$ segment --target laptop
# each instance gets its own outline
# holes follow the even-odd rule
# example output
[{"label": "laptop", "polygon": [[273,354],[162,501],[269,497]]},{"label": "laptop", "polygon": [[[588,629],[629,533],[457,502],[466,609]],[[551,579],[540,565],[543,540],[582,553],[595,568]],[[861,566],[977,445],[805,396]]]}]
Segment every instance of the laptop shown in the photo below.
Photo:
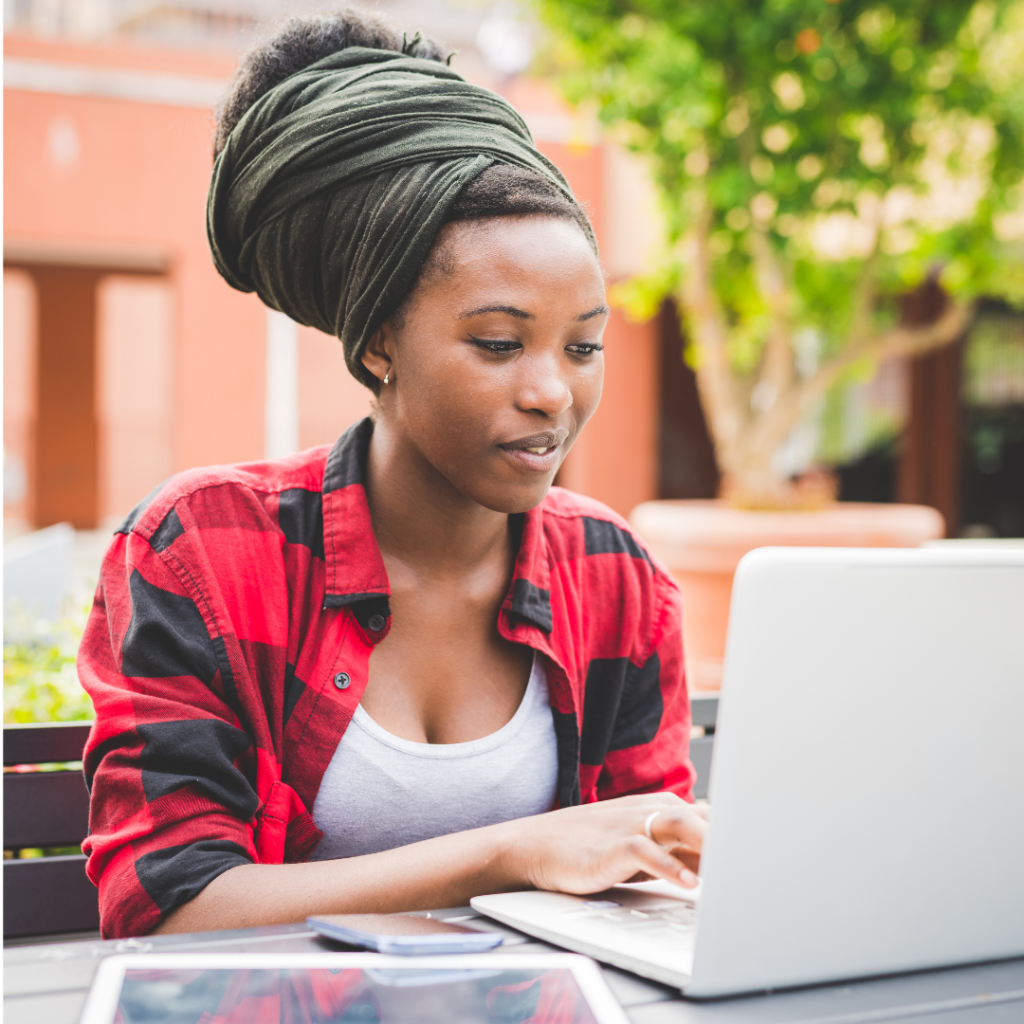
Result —
[{"label": "laptop", "polygon": [[471,900],[475,910],[520,931],[681,989],[689,997],[711,997],[1024,956],[1024,550],[954,549],[763,548],[746,555],[736,573],[710,779],[711,825],[702,856],[699,891],[693,894],[664,882],[626,886],[583,897],[536,891],[483,896]]}]

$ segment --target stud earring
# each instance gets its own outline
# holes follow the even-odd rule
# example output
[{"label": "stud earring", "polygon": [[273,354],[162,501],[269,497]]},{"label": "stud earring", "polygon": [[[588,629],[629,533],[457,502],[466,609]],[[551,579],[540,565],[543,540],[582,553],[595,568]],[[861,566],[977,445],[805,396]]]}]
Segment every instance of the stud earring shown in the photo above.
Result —
[{"label": "stud earring", "polygon": [[389,383],[390,369],[386,372],[386,374],[383,380],[383,384],[387,385]]}]

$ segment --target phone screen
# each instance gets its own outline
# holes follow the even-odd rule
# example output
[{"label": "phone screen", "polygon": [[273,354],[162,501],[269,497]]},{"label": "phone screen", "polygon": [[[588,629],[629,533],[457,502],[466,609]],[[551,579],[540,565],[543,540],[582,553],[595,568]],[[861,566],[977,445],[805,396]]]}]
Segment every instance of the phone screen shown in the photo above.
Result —
[{"label": "phone screen", "polygon": [[400,955],[411,955],[482,952],[500,945],[504,938],[500,933],[475,929],[432,918],[407,915],[359,914],[310,916],[306,922],[315,931],[332,941],[385,953]]}]

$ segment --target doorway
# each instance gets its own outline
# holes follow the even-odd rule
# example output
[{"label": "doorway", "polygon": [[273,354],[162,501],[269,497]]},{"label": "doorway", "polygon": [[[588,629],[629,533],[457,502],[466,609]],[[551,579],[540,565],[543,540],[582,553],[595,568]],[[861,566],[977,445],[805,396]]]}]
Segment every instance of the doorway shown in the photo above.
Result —
[{"label": "doorway", "polygon": [[99,510],[98,468],[99,450],[96,408],[96,290],[102,272],[93,268],[50,266],[27,267],[34,281],[37,299],[36,431],[33,456],[34,504],[32,518],[39,528],[65,521],[81,530],[97,526]]},{"label": "doorway", "polygon": [[659,499],[715,498],[718,488],[719,476],[713,447],[700,402],[695,373],[684,359],[685,338],[675,302],[666,301],[658,316],[660,363],[659,383],[660,391],[659,455],[658,472]]},{"label": "doorway", "polygon": [[16,407],[5,413],[5,427],[12,427],[13,451],[4,450],[24,467],[25,500],[12,509],[30,530],[65,521],[80,530],[92,530],[120,517],[172,471],[173,372],[173,296],[166,273],[122,266],[82,265],[17,260],[4,265],[23,310],[12,321],[18,358],[9,360],[17,372],[4,388]]}]

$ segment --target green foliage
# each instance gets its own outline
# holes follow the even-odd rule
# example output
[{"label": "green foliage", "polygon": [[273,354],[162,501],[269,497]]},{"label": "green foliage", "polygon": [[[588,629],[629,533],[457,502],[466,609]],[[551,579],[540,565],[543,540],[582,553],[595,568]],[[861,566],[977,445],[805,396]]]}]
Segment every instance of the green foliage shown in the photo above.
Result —
[{"label": "green foliage", "polygon": [[9,724],[54,721],[90,720],[93,716],[91,700],[79,682],[75,666],[78,648],[89,611],[89,604],[78,603],[71,606],[65,618],[54,624],[23,617],[12,624],[13,628],[4,630],[15,638],[8,640],[6,636],[3,649],[4,701],[4,722]]},{"label": "green foliage", "polygon": [[[737,332],[730,351],[737,371],[748,370],[756,361],[765,331],[765,315],[753,276],[750,235],[762,230],[787,271],[796,325],[816,328],[827,352],[845,343],[853,315],[853,298],[867,259],[878,291],[894,294],[915,287],[935,266],[943,266],[943,284],[959,296],[996,295],[1024,304],[1024,253],[1007,228],[1012,211],[1024,209],[1024,2],[1018,0],[672,0],[534,0],[551,33],[550,56],[570,101],[591,103],[614,138],[648,159],[663,202],[670,244],[684,235],[701,215],[706,217],[715,289]],[[636,311],[653,308],[679,278],[677,265],[624,292]],[[874,327],[883,328],[892,311],[881,307]]]},{"label": "green foliage", "polygon": [[82,848],[78,846],[69,846],[65,847],[25,848],[14,850],[4,850],[4,859],[15,859],[36,859],[44,857],[76,855],[82,853]]},{"label": "green foliage", "polygon": [[963,395],[968,405],[996,407],[1024,404],[1024,327],[1019,318],[991,313],[980,317],[971,334],[970,342],[965,351]]}]

